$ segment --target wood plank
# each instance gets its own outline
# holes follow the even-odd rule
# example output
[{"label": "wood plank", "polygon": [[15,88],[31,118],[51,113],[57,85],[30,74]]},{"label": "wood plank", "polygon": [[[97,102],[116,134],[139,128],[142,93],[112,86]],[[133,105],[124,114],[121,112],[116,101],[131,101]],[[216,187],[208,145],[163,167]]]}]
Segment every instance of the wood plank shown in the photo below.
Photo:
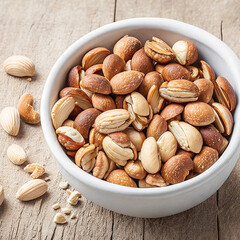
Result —
[{"label": "wood plank", "polygon": [[[0,209],[0,239],[8,240],[18,239],[110,239],[112,228],[112,215],[110,211],[101,208],[84,199],[78,207],[74,208],[78,216],[77,220],[71,220],[67,226],[56,226],[53,222],[53,218],[56,212],[51,207],[53,203],[60,202],[63,207],[66,203],[67,194],[57,186],[62,178],[56,169],[56,164],[47,147],[40,126],[32,126],[21,123],[21,131],[17,138],[8,136],[2,129],[0,133],[0,150],[0,182],[4,186],[6,198],[3,205]],[[32,82],[7,76],[1,68],[0,73],[1,84],[0,93],[1,108],[8,106],[16,106],[19,98],[24,92],[32,93],[36,101],[36,109],[39,109],[40,102],[43,86],[50,70],[57,59],[69,45],[90,31],[113,21],[114,15],[114,0],[98,1],[93,0],[71,1],[58,0],[50,1],[38,1],[24,0],[17,3],[13,0],[0,1],[0,37],[1,41],[0,48],[0,60],[1,64],[8,56],[15,54],[21,54],[29,56],[36,65],[37,75]],[[23,171],[23,167],[14,166],[6,157],[7,147],[13,143],[17,143],[24,147],[28,154],[28,163],[36,162],[45,164],[49,179],[49,193],[43,198],[27,203],[21,203],[16,200],[15,196],[17,188],[30,179],[29,175]]]}]

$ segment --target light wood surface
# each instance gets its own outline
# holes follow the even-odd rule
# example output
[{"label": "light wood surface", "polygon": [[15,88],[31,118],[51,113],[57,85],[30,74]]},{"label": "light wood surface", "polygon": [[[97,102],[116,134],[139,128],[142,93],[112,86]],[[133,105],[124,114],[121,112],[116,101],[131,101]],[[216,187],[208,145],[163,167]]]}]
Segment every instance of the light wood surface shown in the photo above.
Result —
[{"label": "light wood surface", "polygon": [[[229,178],[216,194],[195,208],[174,216],[156,219],[144,219],[127,217],[104,209],[83,198],[80,204],[73,209],[79,217],[63,226],[56,226],[52,221],[56,212],[52,209],[52,204],[59,202],[62,206],[66,205],[67,193],[59,188],[58,184],[62,179],[61,174],[57,171],[55,162],[44,140],[40,125],[32,126],[22,123],[19,137],[10,137],[4,131],[0,129],[0,182],[5,190],[5,200],[3,205],[0,209],[0,240],[31,239],[115,239],[165,239],[232,239],[240,239],[239,217],[240,213],[240,163],[238,163]],[[239,40],[240,36],[240,7],[239,0],[224,1],[216,0],[211,1],[207,0],[200,1],[194,0],[177,1],[161,0],[137,0],[133,1],[125,0],[68,0],[37,1],[25,0],[0,0],[0,62],[2,62],[9,56],[16,54],[29,56],[36,64],[37,75],[31,82],[6,75],[1,67],[0,72],[0,78],[1,82],[0,93],[1,108],[8,106],[16,106],[19,98],[24,92],[30,92],[35,98],[36,108],[39,109],[42,90],[46,79],[51,68],[57,59],[69,45],[90,31],[111,22],[134,17],[163,17],[172,18],[198,26],[220,38],[226,43],[240,56]],[[34,201],[23,203],[16,200],[15,195],[18,188],[30,178],[28,173],[23,172],[23,167],[14,166],[7,158],[6,153],[7,147],[13,143],[17,143],[26,149],[29,157],[28,163],[38,162],[44,164],[47,172],[49,191],[44,197]]]}]

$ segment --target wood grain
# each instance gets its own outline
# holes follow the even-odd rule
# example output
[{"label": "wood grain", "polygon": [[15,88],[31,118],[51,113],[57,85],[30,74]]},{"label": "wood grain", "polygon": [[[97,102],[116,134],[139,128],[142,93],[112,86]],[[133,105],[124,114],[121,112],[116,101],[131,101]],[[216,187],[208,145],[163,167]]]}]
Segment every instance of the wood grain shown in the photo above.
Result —
[{"label": "wood grain", "polygon": [[[45,143],[40,125],[32,126],[21,123],[21,131],[17,138],[8,136],[4,131],[0,130],[0,150],[0,183],[4,186],[6,198],[3,205],[0,209],[0,239],[85,239],[152,239],[240,239],[239,223],[240,207],[239,199],[240,195],[240,164],[238,163],[230,177],[217,193],[198,206],[178,215],[156,219],[144,219],[127,217],[104,209],[88,201],[84,198],[78,206],[73,208],[79,217],[64,226],[57,226],[52,222],[55,212],[51,206],[58,201],[62,207],[66,204],[67,193],[59,188],[58,184],[62,179],[61,174],[56,171],[55,161],[51,155]],[[35,98],[36,109],[38,109],[44,84],[48,74],[55,61],[69,45],[88,32],[110,22],[135,17],[165,17],[180,20],[200,27],[220,38],[225,42],[240,56],[239,42],[240,34],[240,5],[238,0],[222,1],[218,0],[208,1],[186,0],[182,1],[156,0],[104,0],[98,1],[94,0],[68,1],[61,0],[47,1],[20,0],[17,5],[14,0],[1,0],[0,5],[0,63],[13,54],[23,54],[31,58],[36,64],[37,75],[32,82],[8,76],[0,69],[1,86],[0,91],[1,108],[8,106],[16,106],[19,98],[24,92],[31,92]],[[23,171],[23,167],[14,166],[6,157],[6,149],[12,143],[18,143],[27,150],[29,163],[38,162],[45,165],[49,182],[49,193],[43,198],[27,203],[18,202],[14,197],[18,187],[30,179],[29,175]]]}]

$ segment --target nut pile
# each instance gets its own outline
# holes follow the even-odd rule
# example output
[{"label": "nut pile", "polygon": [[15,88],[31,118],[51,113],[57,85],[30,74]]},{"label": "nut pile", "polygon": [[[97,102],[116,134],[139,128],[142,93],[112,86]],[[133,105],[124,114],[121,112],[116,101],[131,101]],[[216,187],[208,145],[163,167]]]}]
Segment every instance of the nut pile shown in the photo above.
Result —
[{"label": "nut pile", "polygon": [[139,40],[131,36],[124,36],[114,45],[113,53],[103,47],[98,47],[91,50],[83,56],[81,65],[77,65],[71,69],[67,77],[67,86],[58,93],[60,98],[53,107],[51,115],[53,124],[60,144],[65,148],[68,155],[73,158],[78,167],[98,178],[112,183],[130,187],[148,188],[155,187],[162,187],[183,182],[205,171],[217,161],[228,145],[228,140],[233,128],[233,121],[232,112],[236,106],[236,96],[232,87],[226,78],[220,76],[216,78],[214,70],[208,63],[202,60],[198,61],[198,49],[191,41],[185,40],[178,41],[171,47],[159,38],[155,37],[145,42],[144,47]]}]

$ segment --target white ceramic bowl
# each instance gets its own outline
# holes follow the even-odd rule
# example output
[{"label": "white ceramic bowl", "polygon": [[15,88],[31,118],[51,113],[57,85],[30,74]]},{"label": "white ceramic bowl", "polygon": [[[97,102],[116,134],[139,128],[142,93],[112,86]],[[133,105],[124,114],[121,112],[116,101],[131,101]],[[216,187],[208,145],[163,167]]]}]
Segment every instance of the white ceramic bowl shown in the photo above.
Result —
[{"label": "white ceramic bowl", "polygon": [[147,217],[151,218],[167,216],[178,213],[193,207],[207,199],[216,192],[228,177],[237,161],[240,150],[239,146],[240,144],[239,132],[240,126],[240,104],[238,104],[234,115],[235,125],[229,146],[220,158],[213,166],[203,173],[196,177],[185,182],[163,188],[154,188],[148,189],[130,188],[112,184],[94,177],[77,167],[68,157],[58,142],[52,125],[50,116],[51,108],[57,100],[59,91],[65,85],[67,73],[73,66],[81,63],[81,59],[84,53],[93,48],[99,46],[103,46],[111,50],[115,42],[126,34],[137,37],[142,43],[154,36],[159,37],[171,45],[178,40],[184,39],[188,39],[194,42],[198,48],[201,59],[206,60],[215,70],[217,75],[221,75],[225,77],[230,81],[238,96],[240,96],[240,61],[230,48],[221,41],[209,33],[194,26],[177,21],[168,19],[154,18],[137,18],[135,19],[129,19],[106,25],[85,35],[68,48],[56,62],[50,73],[44,88],[41,105],[41,119],[42,127],[47,143],[59,166],[61,172],[71,185],[82,193],[86,198],[103,207],[126,215],[140,217]]}]

